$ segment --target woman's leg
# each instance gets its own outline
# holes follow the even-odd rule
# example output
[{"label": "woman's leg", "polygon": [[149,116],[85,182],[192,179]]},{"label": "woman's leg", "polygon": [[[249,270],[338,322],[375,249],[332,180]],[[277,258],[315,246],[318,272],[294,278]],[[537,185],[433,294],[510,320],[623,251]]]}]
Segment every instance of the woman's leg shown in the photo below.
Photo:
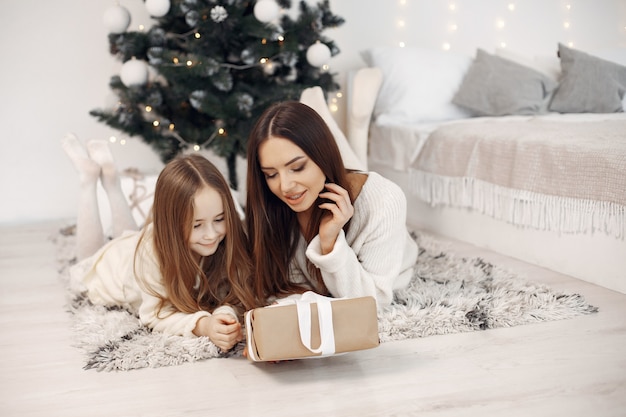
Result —
[{"label": "woman's leg", "polygon": [[109,202],[111,210],[111,217],[113,237],[118,237],[126,230],[138,230],[137,225],[132,215],[131,209],[124,195],[121,185],[120,177],[107,141],[103,140],[92,140],[87,143],[88,156],[101,167],[100,178],[103,187],[106,192]]},{"label": "woman's leg", "polygon": [[62,140],[62,146],[65,151],[72,161],[79,175],[79,195],[77,221],[77,256],[80,261],[94,253],[104,244],[104,239],[98,206],[97,197],[97,183],[101,170],[100,165],[91,159],[82,143],[72,134],[68,134]]}]

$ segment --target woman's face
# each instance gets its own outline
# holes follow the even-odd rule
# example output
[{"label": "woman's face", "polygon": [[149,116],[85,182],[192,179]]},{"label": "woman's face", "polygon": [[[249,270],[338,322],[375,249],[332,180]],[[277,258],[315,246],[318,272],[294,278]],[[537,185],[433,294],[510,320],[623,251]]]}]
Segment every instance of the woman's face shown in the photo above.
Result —
[{"label": "woman's face", "polygon": [[209,256],[215,253],[220,243],[224,238],[226,234],[226,228],[223,205],[221,195],[214,189],[206,186],[197,191],[194,197],[194,204],[193,223],[188,243],[192,251],[201,256]]},{"label": "woman's face", "polygon": [[319,193],[323,191],[326,177],[318,165],[314,163],[304,151],[290,140],[272,136],[260,145],[258,155],[260,168],[264,175],[268,186],[271,191],[294,211],[300,213],[308,210],[316,203]]}]

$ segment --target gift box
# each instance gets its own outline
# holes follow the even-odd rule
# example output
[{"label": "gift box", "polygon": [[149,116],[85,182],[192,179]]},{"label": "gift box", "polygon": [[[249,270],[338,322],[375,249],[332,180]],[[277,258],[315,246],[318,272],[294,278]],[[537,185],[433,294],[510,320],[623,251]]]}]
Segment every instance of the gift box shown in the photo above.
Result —
[{"label": "gift box", "polygon": [[246,348],[248,359],[254,362],[323,357],[377,347],[379,342],[376,300],[370,296],[355,298],[330,298],[311,292],[306,292],[300,298],[265,307],[253,309],[245,313],[245,321],[247,337]]}]

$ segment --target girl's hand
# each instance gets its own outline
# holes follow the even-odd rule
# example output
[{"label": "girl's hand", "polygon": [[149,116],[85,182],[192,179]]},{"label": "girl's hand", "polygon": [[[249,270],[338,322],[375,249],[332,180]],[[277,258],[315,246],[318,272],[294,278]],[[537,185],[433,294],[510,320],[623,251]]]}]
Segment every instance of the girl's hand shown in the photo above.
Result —
[{"label": "girl's hand", "polygon": [[199,336],[206,336],[218,347],[223,351],[228,351],[240,341],[243,340],[243,333],[241,325],[231,314],[216,314],[206,317],[199,318],[193,333]]},{"label": "girl's hand", "polygon": [[352,204],[347,190],[334,183],[328,183],[325,185],[326,191],[319,194],[320,197],[331,201],[320,204],[319,207],[329,211],[321,220],[319,233],[321,245],[322,254],[326,254],[332,251],[336,240],[343,226],[350,220],[354,213],[354,208]]}]

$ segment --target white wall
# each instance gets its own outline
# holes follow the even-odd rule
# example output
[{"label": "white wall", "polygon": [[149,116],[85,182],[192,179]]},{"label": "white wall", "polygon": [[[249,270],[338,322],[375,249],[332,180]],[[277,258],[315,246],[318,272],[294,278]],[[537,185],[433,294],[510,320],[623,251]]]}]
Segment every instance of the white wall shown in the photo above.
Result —
[{"label": "white wall", "polygon": [[[0,150],[0,223],[13,223],[74,217],[77,197],[77,178],[72,166],[58,144],[62,136],[70,130],[83,139],[102,138],[121,134],[94,120],[88,113],[91,109],[104,106],[110,96],[108,84],[111,75],[118,71],[120,64],[109,55],[107,34],[102,22],[103,10],[114,4],[114,0],[3,0],[0,18],[0,50],[3,66],[0,82],[0,123],[3,133]],[[491,51],[505,41],[507,49],[526,55],[546,55],[555,53],[557,42],[573,43],[573,47],[589,52],[618,45],[626,47],[626,0],[330,0],[333,11],[347,20],[342,27],[325,32],[343,51],[330,62],[333,72],[339,72],[339,80],[344,86],[347,72],[364,65],[358,53],[369,46],[397,45],[401,41],[407,45],[440,48],[447,42],[452,50],[473,54],[477,46]],[[127,145],[113,144],[114,155],[121,167],[136,167],[146,172],[156,173],[163,167],[157,156],[137,138],[127,140]],[[141,0],[119,0],[132,14],[131,30],[150,22]],[[345,106],[344,99],[339,99],[337,118],[341,123]],[[515,6],[514,12],[508,9],[510,3]],[[505,26],[498,27],[500,19]],[[457,30],[449,29],[455,23]]]},{"label": "white wall", "polygon": [[[74,217],[77,203],[77,176],[69,160],[60,147],[60,140],[66,132],[73,132],[83,139],[100,138],[105,139],[115,132],[88,114],[91,109],[104,106],[110,91],[108,87],[110,76],[118,71],[120,65],[108,52],[108,36],[102,22],[103,11],[115,2],[99,0],[54,0],[48,1],[26,0],[2,0],[2,11],[0,15],[0,52],[3,64],[0,80],[0,124],[3,134],[0,147],[0,223],[21,222]],[[137,139],[124,146],[114,146],[115,156],[122,166],[134,166],[147,170],[157,170],[160,166],[159,158]],[[133,11],[133,26],[140,23],[140,12],[144,9],[142,0],[129,0],[127,7]],[[144,16],[143,22],[148,23],[149,18]]]}]

